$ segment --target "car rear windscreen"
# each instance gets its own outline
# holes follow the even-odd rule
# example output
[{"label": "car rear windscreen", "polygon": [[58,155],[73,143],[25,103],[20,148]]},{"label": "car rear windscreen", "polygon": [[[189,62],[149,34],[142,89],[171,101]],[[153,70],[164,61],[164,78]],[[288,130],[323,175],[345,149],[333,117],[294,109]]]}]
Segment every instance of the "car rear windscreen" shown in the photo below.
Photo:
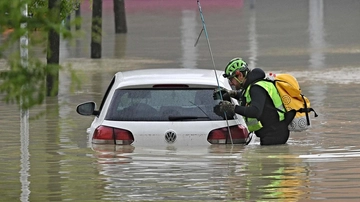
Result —
[{"label": "car rear windscreen", "polygon": [[[219,102],[219,100],[213,100],[213,94],[214,88],[205,89],[201,88],[194,89],[190,88],[153,88],[149,89],[120,89],[116,90],[105,119],[107,120],[120,121],[199,121],[224,120],[224,118],[214,113],[214,108]],[[233,117],[228,117],[228,119],[233,119]]]}]

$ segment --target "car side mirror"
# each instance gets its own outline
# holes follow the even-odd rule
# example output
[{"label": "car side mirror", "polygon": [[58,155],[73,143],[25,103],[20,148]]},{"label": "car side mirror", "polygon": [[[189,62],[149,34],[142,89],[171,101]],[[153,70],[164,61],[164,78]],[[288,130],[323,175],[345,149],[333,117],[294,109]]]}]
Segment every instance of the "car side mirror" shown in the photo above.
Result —
[{"label": "car side mirror", "polygon": [[79,104],[76,109],[77,113],[81,115],[87,116],[96,115],[94,116],[99,115],[99,111],[97,111],[95,110],[96,106],[96,103],[94,102],[84,102],[86,103]]}]

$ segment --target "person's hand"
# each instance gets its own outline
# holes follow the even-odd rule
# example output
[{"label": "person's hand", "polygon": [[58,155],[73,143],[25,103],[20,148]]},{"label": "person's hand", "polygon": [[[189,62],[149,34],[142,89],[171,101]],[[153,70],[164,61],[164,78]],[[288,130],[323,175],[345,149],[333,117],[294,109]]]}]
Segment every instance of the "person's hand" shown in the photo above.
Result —
[{"label": "person's hand", "polygon": [[[221,101],[219,104],[214,106],[213,111],[213,112],[219,116],[220,116],[225,119],[231,119],[235,114],[234,110],[235,108],[235,107],[231,102],[227,101]],[[226,114],[226,118],[225,116]]]},{"label": "person's hand", "polygon": [[232,103],[228,101],[224,100],[225,101],[221,101],[219,104],[219,111],[223,113],[225,112],[225,113],[233,116],[235,114],[234,109],[235,111],[235,105]]},{"label": "person's hand", "polygon": [[214,89],[214,91],[213,96],[214,100],[218,100],[221,99],[220,92],[224,101],[225,100],[230,101],[230,98],[233,97],[233,98],[237,96],[237,91],[233,90],[229,90],[225,88],[221,87]]}]

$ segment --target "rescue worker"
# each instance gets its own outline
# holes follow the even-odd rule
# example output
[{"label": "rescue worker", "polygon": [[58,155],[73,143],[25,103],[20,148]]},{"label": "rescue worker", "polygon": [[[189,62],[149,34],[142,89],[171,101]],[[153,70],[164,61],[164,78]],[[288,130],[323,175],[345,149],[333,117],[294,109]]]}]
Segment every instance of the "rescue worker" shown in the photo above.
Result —
[{"label": "rescue worker", "polygon": [[[285,114],[276,109],[284,110],[283,104],[275,86],[272,82],[264,80],[265,76],[265,72],[259,68],[249,69],[247,63],[240,58],[233,58],[227,65],[223,76],[228,79],[231,86],[237,90],[229,90],[225,89],[215,90],[214,95],[214,99],[220,95],[218,95],[221,91],[223,99],[213,110],[219,115],[224,114],[232,114],[236,113],[243,116],[250,132],[254,132],[256,136],[260,138],[260,145],[270,145],[285,144],[289,137],[290,132],[288,126],[290,122],[285,119]],[[235,105],[230,101],[230,97],[240,100],[240,105]]]}]

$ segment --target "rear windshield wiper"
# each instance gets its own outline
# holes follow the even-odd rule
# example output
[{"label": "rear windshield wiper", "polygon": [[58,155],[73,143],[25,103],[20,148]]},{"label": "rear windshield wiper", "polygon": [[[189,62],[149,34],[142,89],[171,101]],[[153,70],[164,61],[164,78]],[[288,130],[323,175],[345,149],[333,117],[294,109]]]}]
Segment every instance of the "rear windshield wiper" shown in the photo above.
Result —
[{"label": "rear windshield wiper", "polygon": [[170,121],[179,121],[190,120],[203,119],[208,120],[212,120],[209,117],[205,116],[201,117],[197,116],[169,116],[168,119]]},{"label": "rear windshield wiper", "polygon": [[[207,120],[212,120],[209,116],[201,107],[190,101],[189,101],[192,105],[196,106],[206,117],[205,118],[209,119]],[[204,118],[203,116],[202,118]]]}]

